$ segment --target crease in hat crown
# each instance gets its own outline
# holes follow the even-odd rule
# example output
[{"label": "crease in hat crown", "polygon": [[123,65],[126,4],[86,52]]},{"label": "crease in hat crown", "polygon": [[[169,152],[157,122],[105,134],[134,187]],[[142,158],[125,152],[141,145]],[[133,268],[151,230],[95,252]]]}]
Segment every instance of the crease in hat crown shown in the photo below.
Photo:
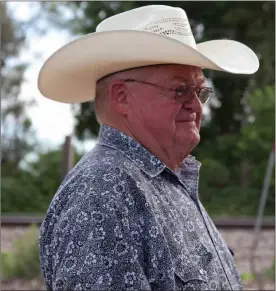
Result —
[{"label": "crease in hat crown", "polygon": [[196,49],[196,44],[186,12],[182,8],[178,8],[162,5],[149,5],[124,12],[110,17],[100,23],[96,28],[96,32],[112,31],[127,30],[131,30],[147,32],[162,35],[182,42]]}]

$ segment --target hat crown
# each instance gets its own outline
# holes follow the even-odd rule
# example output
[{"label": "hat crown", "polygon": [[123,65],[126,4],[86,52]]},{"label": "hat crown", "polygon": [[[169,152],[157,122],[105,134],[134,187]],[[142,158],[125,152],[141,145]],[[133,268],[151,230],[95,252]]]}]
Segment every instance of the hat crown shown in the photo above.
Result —
[{"label": "hat crown", "polygon": [[101,22],[96,28],[96,32],[126,30],[131,30],[147,32],[162,35],[182,42],[196,49],[196,44],[189,22],[187,15],[183,9],[162,5],[149,5],[121,13],[110,17]]}]

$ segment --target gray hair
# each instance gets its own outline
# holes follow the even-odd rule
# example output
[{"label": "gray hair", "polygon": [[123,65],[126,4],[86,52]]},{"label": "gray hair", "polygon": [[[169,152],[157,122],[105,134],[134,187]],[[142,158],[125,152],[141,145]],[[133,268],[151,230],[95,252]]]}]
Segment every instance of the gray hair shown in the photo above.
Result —
[{"label": "gray hair", "polygon": [[96,96],[94,102],[92,102],[91,107],[95,112],[96,118],[98,123],[101,124],[105,123],[107,120],[107,114],[106,106],[107,108],[108,90],[109,84],[113,79],[118,78],[122,79],[133,78],[139,78],[143,75],[143,80],[147,79],[148,77],[152,75],[152,71],[147,73],[144,69],[151,68],[156,69],[163,65],[152,65],[150,66],[146,66],[135,68],[125,70],[113,73],[102,78],[97,81],[96,90]]}]

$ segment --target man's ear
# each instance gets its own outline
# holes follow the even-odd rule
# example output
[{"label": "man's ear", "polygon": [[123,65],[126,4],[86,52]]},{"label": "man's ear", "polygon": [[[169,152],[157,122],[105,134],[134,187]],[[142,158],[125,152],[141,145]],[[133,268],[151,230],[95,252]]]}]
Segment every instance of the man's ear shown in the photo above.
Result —
[{"label": "man's ear", "polygon": [[108,95],[109,103],[116,112],[121,115],[125,115],[128,113],[129,105],[129,95],[128,90],[123,81],[114,80],[109,83],[108,90]]}]

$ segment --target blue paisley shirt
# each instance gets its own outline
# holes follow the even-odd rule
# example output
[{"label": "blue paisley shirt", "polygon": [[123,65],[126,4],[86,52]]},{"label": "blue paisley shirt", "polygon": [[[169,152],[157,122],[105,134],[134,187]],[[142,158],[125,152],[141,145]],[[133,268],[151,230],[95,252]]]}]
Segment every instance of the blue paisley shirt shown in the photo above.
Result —
[{"label": "blue paisley shirt", "polygon": [[240,277],[235,267],[232,254],[198,198],[198,183],[200,163],[191,156],[187,157],[178,173],[172,171],[151,153],[131,137],[109,126],[101,126],[98,144],[78,162],[62,182],[50,205],[40,229],[40,262],[47,290],[158,290],[162,291],[177,290],[242,290]]}]

